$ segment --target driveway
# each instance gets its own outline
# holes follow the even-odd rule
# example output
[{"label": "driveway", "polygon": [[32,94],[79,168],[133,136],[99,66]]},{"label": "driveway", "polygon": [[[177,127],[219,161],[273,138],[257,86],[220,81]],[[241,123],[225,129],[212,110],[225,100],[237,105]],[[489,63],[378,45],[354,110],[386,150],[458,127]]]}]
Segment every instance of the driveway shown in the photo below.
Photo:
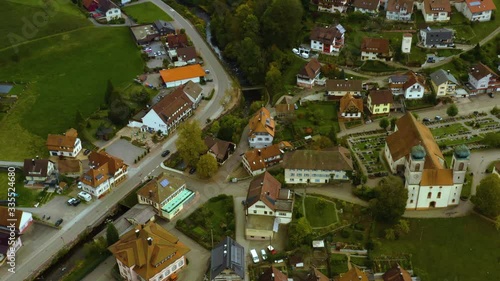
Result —
[{"label": "driveway", "polygon": [[106,148],[106,152],[112,155],[121,159],[128,165],[133,165],[138,156],[143,155],[145,149],[136,146],[132,144],[128,141],[124,139],[118,139]]}]

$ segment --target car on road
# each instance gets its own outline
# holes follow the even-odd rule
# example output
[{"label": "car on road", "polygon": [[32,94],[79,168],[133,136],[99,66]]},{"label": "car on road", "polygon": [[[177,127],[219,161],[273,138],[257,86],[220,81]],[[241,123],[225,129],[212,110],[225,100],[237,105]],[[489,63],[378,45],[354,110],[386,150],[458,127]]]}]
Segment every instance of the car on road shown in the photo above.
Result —
[{"label": "car on road", "polygon": [[55,222],[55,226],[57,227],[61,225],[63,221],[63,219],[61,218],[59,219]]},{"label": "car on road", "polygon": [[273,246],[272,245],[268,245],[270,246],[267,246],[267,250],[272,254],[275,255],[277,252]]},{"label": "car on road", "polygon": [[77,185],[79,189],[81,189],[83,184],[82,183],[81,181],[78,181]]},{"label": "car on road", "polygon": [[442,117],[438,115],[439,116],[435,116],[435,120],[440,121],[444,119]]},{"label": "car on road", "polygon": [[262,248],[261,253],[262,258],[264,261],[267,260],[268,257],[267,256],[266,250],[264,248],[263,250]]},{"label": "car on road", "polygon": [[189,170],[189,174],[194,174],[196,172],[196,168],[194,167],[193,167]]},{"label": "car on road", "polygon": [[205,73],[208,74],[210,73],[210,70],[206,69],[208,70],[205,70]]},{"label": "car on road", "polygon": [[488,95],[490,98],[494,98],[494,94],[492,93],[488,93]]},{"label": "car on road", "polygon": [[67,202],[68,205],[73,205],[76,199],[77,198],[70,198]]},{"label": "car on road", "polygon": [[260,261],[257,253],[255,249],[251,249],[250,252],[252,257],[253,263],[259,263]]},{"label": "car on road", "polygon": [[161,156],[164,157],[168,156],[170,154],[170,150],[164,150],[166,151],[162,152]]},{"label": "car on road", "polygon": [[430,118],[423,118],[423,122],[430,122],[431,121]]},{"label": "car on road", "polygon": [[207,82],[213,82],[213,79],[212,78],[208,78],[204,80]]},{"label": "car on road", "polygon": [[75,207],[79,205],[81,202],[81,200],[77,198],[70,198],[67,202],[68,205],[75,206]]},{"label": "car on road", "polygon": [[92,150],[86,149],[85,148],[84,154],[85,156],[89,154],[91,151]]}]

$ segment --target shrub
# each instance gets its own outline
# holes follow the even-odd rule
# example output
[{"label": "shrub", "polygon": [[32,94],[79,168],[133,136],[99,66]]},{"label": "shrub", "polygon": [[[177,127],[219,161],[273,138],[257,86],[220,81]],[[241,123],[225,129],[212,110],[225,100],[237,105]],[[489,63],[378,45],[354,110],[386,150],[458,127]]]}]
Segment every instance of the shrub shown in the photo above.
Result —
[{"label": "shrub", "polygon": [[365,238],[364,237],[363,233],[357,232],[354,234],[355,239],[361,241]]},{"label": "shrub", "polygon": [[341,231],[341,237],[345,238],[349,238],[350,234],[350,232],[348,230],[344,229]]}]

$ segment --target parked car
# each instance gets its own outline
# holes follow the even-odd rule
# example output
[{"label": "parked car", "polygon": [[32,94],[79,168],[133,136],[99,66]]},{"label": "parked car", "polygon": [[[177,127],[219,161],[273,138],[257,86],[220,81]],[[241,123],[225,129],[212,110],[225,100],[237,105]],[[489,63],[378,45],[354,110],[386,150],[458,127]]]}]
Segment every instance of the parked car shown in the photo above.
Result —
[{"label": "parked car", "polygon": [[298,55],[299,54],[299,50],[297,48],[293,48],[292,51],[294,54]]},{"label": "parked car", "polygon": [[162,152],[161,156],[164,157],[168,156],[170,154],[170,150],[164,150],[166,151]]},{"label": "parked car", "polygon": [[63,219],[61,218],[59,219],[55,222],[55,226],[57,227],[61,225],[63,221]]},{"label": "parked car", "polygon": [[251,249],[250,251],[252,258],[253,262],[255,263],[259,263],[260,261],[257,253],[255,249]]},{"label": "parked car", "polygon": [[196,172],[196,168],[194,167],[193,167],[189,170],[189,174],[194,174]]},{"label": "parked car", "polygon": [[77,197],[81,199],[86,201],[87,202],[91,201],[92,197],[89,193],[82,191],[78,193]]},{"label": "parked car", "polygon": [[208,74],[210,73],[210,70],[206,69],[208,70],[205,70],[205,73]]},{"label": "parked car", "polygon": [[75,198],[75,201],[74,199],[72,205],[76,207],[77,206],[81,203],[81,200],[79,198]]},{"label": "parked car", "polygon": [[272,254],[275,255],[277,252],[272,245],[268,245],[270,246],[267,246],[267,250]]},{"label": "parked car", "polygon": [[213,79],[212,78],[208,78],[204,80],[207,82],[213,82]]},{"label": "parked car", "polygon": [[440,116],[435,116],[435,120],[440,121],[444,119]]},{"label": "parked car", "polygon": [[429,122],[432,121],[428,118],[423,118],[423,122]]},{"label": "parked car", "polygon": [[89,154],[91,151],[92,150],[86,149],[85,148],[84,154],[85,156]]},{"label": "parked car", "polygon": [[494,94],[492,93],[488,93],[488,95],[490,98],[494,98]]},{"label": "parked car", "polygon": [[74,205],[74,203],[76,200],[76,198],[70,198],[67,202],[68,205]]},{"label": "parked car", "polygon": [[79,190],[80,189],[81,189],[83,184],[82,183],[80,180],[77,184]]},{"label": "parked car", "polygon": [[261,253],[262,258],[264,261],[267,260],[268,256],[267,258],[267,254],[264,248],[263,250],[262,248]]}]

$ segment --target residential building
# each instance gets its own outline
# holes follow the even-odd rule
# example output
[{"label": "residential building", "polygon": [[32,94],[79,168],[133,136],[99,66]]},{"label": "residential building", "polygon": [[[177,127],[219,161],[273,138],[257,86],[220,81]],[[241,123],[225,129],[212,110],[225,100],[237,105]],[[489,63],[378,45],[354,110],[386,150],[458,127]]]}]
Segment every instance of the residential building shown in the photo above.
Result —
[{"label": "residential building", "polygon": [[251,240],[266,240],[270,241],[279,228],[279,224],[287,224],[291,222],[294,202],[294,195],[292,191],[281,187],[281,183],[270,174],[266,172],[254,178],[250,183],[246,199],[243,203],[246,213],[245,238]]},{"label": "residential building", "polygon": [[343,147],[339,146],[332,149],[320,151],[312,150],[298,150],[291,152],[285,153],[283,166],[285,170],[285,182],[288,184],[325,183],[335,180],[349,180],[349,174],[353,169],[353,165],[350,153],[350,151]]},{"label": "residential building", "polygon": [[402,40],[402,44],[401,49],[402,53],[407,54],[411,53],[412,42],[412,38],[413,38],[412,34],[408,33],[404,33],[403,36]]},{"label": "residential building", "polygon": [[189,41],[187,35],[182,33],[178,34],[177,34],[169,36],[166,37],[166,45],[167,49],[175,49],[183,47],[187,47],[189,45]]},{"label": "residential building", "polygon": [[393,100],[393,93],[389,90],[371,90],[368,95],[367,100],[367,106],[370,112],[375,115],[380,114],[388,114],[394,101]]},{"label": "residential building", "polygon": [[184,93],[183,86],[179,87],[169,94],[163,97],[160,101],[153,105],[145,115],[139,118],[129,121],[129,127],[138,127],[150,132],[155,131],[167,135],[173,131],[186,119],[192,115],[194,104],[190,98]]},{"label": "residential building", "polygon": [[247,172],[253,176],[260,174],[266,171],[267,168],[282,162],[285,151],[293,149],[292,145],[288,142],[282,141],[282,142],[262,148],[256,148],[252,150],[246,152],[242,157],[242,163]]},{"label": "residential building", "polygon": [[480,21],[478,22],[490,21],[494,10],[497,10],[493,0],[466,0],[458,4],[454,3],[458,11],[462,12],[465,17],[471,21]]},{"label": "residential building", "polygon": [[159,40],[160,34],[154,25],[150,24],[144,24],[142,25],[138,25],[130,26],[130,30],[133,37],[137,45],[145,45],[151,43],[151,42]]},{"label": "residential building", "polygon": [[269,111],[264,106],[250,119],[249,124],[250,129],[248,136],[249,148],[261,148],[266,147],[271,145],[275,134],[275,122],[271,116]]},{"label": "residential building", "polygon": [[295,118],[295,105],[293,104],[276,104],[275,106],[276,118],[281,119],[291,119]]},{"label": "residential building", "polygon": [[288,279],[287,275],[283,273],[278,269],[273,266],[271,266],[271,267],[263,271],[259,277],[258,276],[258,281],[288,281]]},{"label": "residential building", "polygon": [[338,12],[339,13],[343,13],[347,11],[349,5],[349,1],[345,0],[319,0],[318,5],[318,11],[325,12],[334,13]]},{"label": "residential building", "polygon": [[113,188],[119,185],[125,179],[128,172],[128,167],[122,160],[103,151],[95,152],[97,151],[92,151],[88,157],[90,169],[81,176],[82,188],[81,189],[98,198],[103,196]]},{"label": "residential building", "polygon": [[211,254],[210,277],[210,281],[245,281],[245,269],[246,265],[245,258],[246,256],[244,247],[239,244],[229,236],[228,236],[212,249]]},{"label": "residential building", "polygon": [[120,274],[125,280],[132,281],[140,280],[151,281],[165,280],[168,281],[178,279],[177,273],[187,265],[186,254],[191,250],[186,246],[176,237],[159,225],[151,221],[144,225],[138,225],[122,236],[118,242],[108,247],[109,251],[115,256]]},{"label": "residential building", "polygon": [[362,81],[360,80],[334,80],[328,79],[326,82],[326,93],[329,98],[334,98],[339,99],[345,95],[350,94],[357,97],[361,97],[361,91],[363,90]]},{"label": "residential building", "polygon": [[454,46],[453,41],[453,31],[446,28],[442,28],[432,29],[429,27],[420,30],[421,43],[424,47],[431,48],[443,48],[450,47]]},{"label": "residential building", "polygon": [[[132,230],[135,226],[140,225],[146,224],[151,221],[156,221],[156,211],[153,207],[149,205],[136,204],[131,208],[129,209],[123,214],[118,218],[111,222],[114,225],[118,232],[119,236],[121,236]],[[95,237],[105,237],[107,232],[107,228],[103,228]]]},{"label": "residential building", "polygon": [[198,84],[193,82],[194,81],[188,81],[182,86],[182,90],[187,97],[191,100],[193,109],[197,108],[198,106],[201,102],[204,96],[202,87]]},{"label": "residential building", "polygon": [[410,71],[402,75],[394,75],[389,77],[389,87],[393,95],[403,95],[407,99],[417,99],[422,98],[425,92],[425,78],[421,75],[419,75],[412,71]]},{"label": "residential building", "polygon": [[354,97],[350,94],[346,94],[345,96],[340,99],[340,106],[339,110],[338,115],[339,120],[344,121],[360,120],[362,118],[364,106],[363,108],[363,100],[360,98],[356,98]]},{"label": "residential building", "polygon": [[386,20],[401,21],[410,21],[412,16],[414,5],[412,0],[388,0],[386,6]]},{"label": "residential building", "polygon": [[[356,266],[352,266],[350,270],[348,272],[341,274],[340,275],[338,279],[335,280],[337,281],[369,281],[368,275],[363,271],[361,270]],[[392,281],[397,281],[395,280],[394,280]]]},{"label": "residential building", "polygon": [[176,51],[176,60],[179,62],[183,62],[187,64],[192,64],[196,63],[198,56],[196,49],[194,46],[187,46],[189,47],[184,47],[178,48],[174,51]]},{"label": "residential building", "polygon": [[340,52],[341,48],[344,46],[345,30],[343,26],[339,24],[335,26],[327,27],[315,27],[311,32],[310,38],[311,42],[311,49],[320,52],[327,54],[336,53]]},{"label": "residential building", "polygon": [[297,81],[297,86],[310,89],[314,86],[317,80],[319,80],[321,72],[321,65],[317,59],[313,58],[301,69],[297,75],[296,79]]},{"label": "residential building", "polygon": [[82,148],[81,140],[78,138],[78,134],[75,129],[71,128],[71,129],[67,130],[65,134],[61,135],[57,135],[49,134],[47,138],[47,142],[46,143],[50,156],[76,157],[80,152]]},{"label": "residential building", "polygon": [[405,187],[408,191],[408,199],[406,208],[419,210],[424,209],[453,206],[458,204],[467,169],[469,162],[470,152],[466,146],[462,145],[456,147],[452,157],[452,162],[450,168],[446,167],[445,159],[429,128],[416,120],[411,112],[407,112],[404,116],[397,120],[395,128],[393,133],[386,137],[386,142],[384,154],[392,172],[404,175]]},{"label": "residential building", "polygon": [[[320,271],[318,269],[314,268],[313,268],[307,276],[305,280],[306,281],[330,281],[330,279]],[[358,281],[355,279],[353,279],[353,281]]]},{"label": "residential building", "polygon": [[205,145],[206,145],[208,149],[207,153],[213,156],[217,161],[218,165],[223,165],[228,158],[233,154],[236,148],[236,144],[209,136],[208,136],[204,138]]},{"label": "residential building", "polygon": [[366,60],[380,60],[385,61],[392,60],[392,55],[390,51],[390,47],[389,40],[381,38],[368,38],[364,37],[362,41],[361,46],[361,60],[365,61]]},{"label": "residential building", "polygon": [[184,66],[171,69],[160,70],[160,76],[167,89],[168,88],[181,86],[189,81],[196,83],[200,83],[200,78],[205,76],[205,72],[202,67],[198,63],[193,65]]},{"label": "residential building", "polygon": [[119,7],[113,2],[110,0],[99,0],[99,6],[98,11],[100,11],[99,16],[105,17],[107,22],[121,18],[121,11]]},{"label": "residential building", "polygon": [[83,171],[82,167],[82,163],[80,160],[72,159],[59,159],[57,162],[57,169],[60,175],[63,175],[67,177],[79,177],[81,176]]},{"label": "residential building", "polygon": [[430,74],[430,78],[432,87],[434,91],[438,97],[443,96],[450,95],[454,95],[458,84],[458,82],[454,76],[450,72],[440,69]]},{"label": "residential building", "polygon": [[354,7],[354,11],[375,15],[378,13],[380,5],[380,1],[378,0],[354,0],[352,6]]},{"label": "residential building", "polygon": [[500,79],[498,75],[492,70],[487,66],[482,63],[477,63],[470,68],[468,82],[466,85],[470,93],[470,94],[474,94],[489,93],[500,91]]},{"label": "residential building", "polygon": [[411,274],[410,276],[409,272],[404,269],[398,264],[397,264],[391,268],[382,275],[382,277],[383,281],[412,281]]},{"label": "residential building", "polygon": [[195,192],[188,189],[185,182],[180,178],[173,176],[168,176],[164,173],[161,174],[147,182],[142,188],[137,191],[138,204],[142,204],[151,205],[156,210],[158,215],[169,220],[176,216],[179,212],[183,210],[188,203],[195,197]]},{"label": "residential building", "polygon": [[89,12],[94,12],[99,7],[99,3],[98,0],[82,0],[82,6],[86,8]]},{"label": "residential building", "polygon": [[23,170],[26,181],[30,184],[51,184],[54,180],[54,185],[57,178],[57,171],[54,164],[51,160],[45,159],[24,159],[24,166]]},{"label": "residential building", "polygon": [[174,26],[173,26],[171,22],[167,22],[162,20],[157,20],[153,23],[159,34],[161,36],[175,35],[176,34],[176,30]]},{"label": "residential building", "polygon": [[424,0],[422,7],[422,12],[425,22],[446,22],[450,20],[451,11],[450,0]]},{"label": "residential building", "polygon": [[22,234],[26,233],[33,222],[32,213],[26,212],[16,209],[12,211],[12,209],[4,206],[0,206],[0,254],[2,254],[8,258],[14,256],[15,260],[15,254],[19,249],[23,245],[21,239]]}]

